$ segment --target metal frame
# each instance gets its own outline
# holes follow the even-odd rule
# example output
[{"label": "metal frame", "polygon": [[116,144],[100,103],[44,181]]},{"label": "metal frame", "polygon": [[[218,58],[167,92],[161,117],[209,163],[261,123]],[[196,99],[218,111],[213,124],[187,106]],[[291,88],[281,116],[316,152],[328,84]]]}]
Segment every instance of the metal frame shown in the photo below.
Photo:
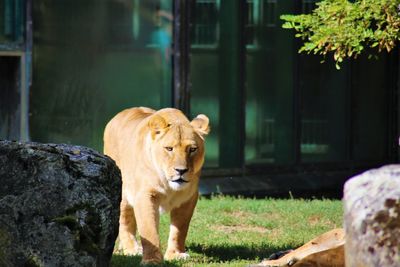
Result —
[{"label": "metal frame", "polygon": [[189,81],[190,67],[190,55],[189,57],[190,49],[190,20],[191,1],[179,0],[174,0],[173,5],[174,22],[173,29],[173,49],[174,53],[173,62],[173,106],[183,111],[186,115],[190,116],[190,89],[191,85]]}]

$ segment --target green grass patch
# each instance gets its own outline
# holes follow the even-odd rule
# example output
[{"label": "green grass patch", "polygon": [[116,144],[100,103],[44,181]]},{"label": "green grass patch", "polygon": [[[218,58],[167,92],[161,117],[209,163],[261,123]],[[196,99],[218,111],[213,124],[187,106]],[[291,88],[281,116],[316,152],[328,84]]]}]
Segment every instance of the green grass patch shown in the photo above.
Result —
[{"label": "green grass patch", "polygon": [[[162,266],[244,266],[258,262],[277,251],[298,247],[318,235],[335,228],[342,227],[342,204],[340,200],[258,199],[238,198],[222,196],[218,196],[210,198],[200,198],[195,213],[192,219],[186,245],[191,258],[186,261],[179,261],[167,262]],[[111,266],[115,267],[138,266],[142,257],[130,257],[118,255],[113,255]],[[169,219],[168,215],[162,215],[160,226],[161,243],[165,251],[167,243]]]}]

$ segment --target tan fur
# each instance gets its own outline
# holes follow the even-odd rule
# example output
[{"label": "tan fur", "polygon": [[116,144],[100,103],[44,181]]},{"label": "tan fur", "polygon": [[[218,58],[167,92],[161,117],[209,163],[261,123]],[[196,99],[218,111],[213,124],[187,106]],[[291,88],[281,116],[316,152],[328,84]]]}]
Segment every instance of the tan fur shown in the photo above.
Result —
[{"label": "tan fur", "polygon": [[[168,108],[157,111],[142,107],[128,109],[119,113],[107,124],[104,134],[104,153],[114,159],[121,171],[123,180],[119,230],[120,248],[124,254],[137,254],[142,251],[134,236],[138,229],[143,250],[143,258],[142,263],[160,263],[162,259],[158,230],[159,218],[159,210],[170,212],[171,220],[170,232],[167,249],[164,258],[169,260],[189,257],[185,252],[185,241],[189,225],[198,197],[198,186],[200,171],[204,161],[204,136],[209,133],[208,118],[204,115],[199,115],[191,122],[177,109]],[[179,174],[186,169],[186,173]]]},{"label": "tan fur", "polygon": [[345,267],[344,254],[345,233],[343,229],[339,228],[327,232],[313,239],[302,246],[296,249],[276,260],[266,260],[257,265],[252,266],[275,267],[285,267],[289,266],[296,267],[306,267],[310,266],[327,267]]}]

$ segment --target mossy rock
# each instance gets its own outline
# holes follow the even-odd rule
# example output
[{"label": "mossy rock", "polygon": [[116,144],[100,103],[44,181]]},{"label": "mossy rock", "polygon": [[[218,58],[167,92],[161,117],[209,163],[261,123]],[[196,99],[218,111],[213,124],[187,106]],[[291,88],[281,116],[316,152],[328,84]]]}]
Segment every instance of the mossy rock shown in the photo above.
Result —
[{"label": "mossy rock", "polygon": [[0,266],[108,266],[110,261],[118,230],[119,208],[121,192],[121,178],[119,169],[111,159],[93,150],[84,147],[78,146],[0,141],[0,220]]}]

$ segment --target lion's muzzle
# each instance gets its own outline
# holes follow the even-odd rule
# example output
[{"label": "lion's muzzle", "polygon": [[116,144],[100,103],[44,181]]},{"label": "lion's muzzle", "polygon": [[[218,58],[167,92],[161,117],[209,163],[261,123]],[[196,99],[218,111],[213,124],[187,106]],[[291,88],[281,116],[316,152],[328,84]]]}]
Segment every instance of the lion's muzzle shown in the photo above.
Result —
[{"label": "lion's muzzle", "polygon": [[190,181],[185,180],[181,177],[175,180],[170,181],[173,182],[180,184],[188,183]]},{"label": "lion's muzzle", "polygon": [[184,179],[183,176],[180,176],[176,179],[172,179],[168,181],[168,183],[171,189],[176,190],[181,190],[185,188],[190,184],[188,180]]},{"label": "lion's muzzle", "polygon": [[174,168],[177,173],[181,176],[187,172],[189,170],[186,168]]}]

